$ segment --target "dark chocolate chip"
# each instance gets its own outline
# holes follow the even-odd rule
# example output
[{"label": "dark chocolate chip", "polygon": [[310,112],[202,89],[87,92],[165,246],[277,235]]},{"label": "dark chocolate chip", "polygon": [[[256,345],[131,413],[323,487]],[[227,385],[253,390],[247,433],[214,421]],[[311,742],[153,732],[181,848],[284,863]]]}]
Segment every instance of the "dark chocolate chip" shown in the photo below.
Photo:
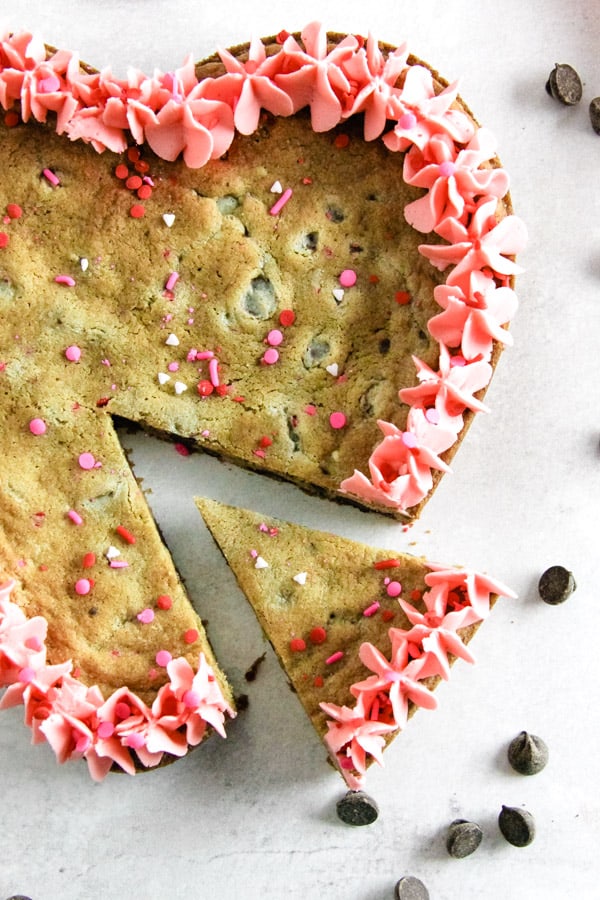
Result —
[{"label": "dark chocolate chip", "polygon": [[326,217],[334,223],[338,224],[344,221],[345,216],[341,209],[337,207],[333,206],[329,206],[326,210]]},{"label": "dark chocolate chip", "polygon": [[535,823],[532,814],[523,809],[503,806],[498,818],[498,822],[500,830],[505,839],[511,844],[517,847],[525,847],[532,843],[535,836]]},{"label": "dark chocolate chip", "polygon": [[247,313],[256,318],[262,320],[270,318],[274,313],[276,306],[276,300],[273,286],[269,280],[261,276],[252,279],[249,289],[243,299],[243,304]]},{"label": "dark chocolate chip", "polygon": [[523,730],[510,743],[508,749],[508,760],[513,769],[523,775],[532,775],[538,773],[546,766],[549,756],[548,747],[542,739]]},{"label": "dark chocolate chip", "polygon": [[538,587],[540,596],[543,601],[551,605],[557,605],[567,600],[577,587],[572,573],[562,566],[557,565],[551,567],[544,572],[540,578]]},{"label": "dark chocolate chip", "polygon": [[336,809],[338,817],[347,824],[358,826],[371,824],[377,819],[379,812],[377,804],[374,800],[362,791],[349,791],[336,803]]},{"label": "dark chocolate chip", "polygon": [[556,64],[549,77],[546,87],[547,90],[553,98],[566,105],[575,105],[581,101],[583,90],[581,80],[579,76],[573,67],[567,64]]},{"label": "dark chocolate chip", "polygon": [[397,883],[395,887],[395,900],[429,900],[430,895],[427,889],[421,880],[413,876],[403,876]]},{"label": "dark chocolate chip", "polygon": [[448,829],[446,841],[446,847],[449,854],[455,858],[463,858],[472,854],[479,846],[482,840],[483,832],[478,824],[462,819],[457,819],[451,823]]},{"label": "dark chocolate chip", "polygon": [[326,340],[319,338],[314,338],[310,343],[303,356],[303,366],[308,369],[320,363],[330,352],[330,345]]},{"label": "dark chocolate chip", "polygon": [[589,111],[590,120],[592,127],[596,134],[600,134],[600,97],[596,97],[590,102]]},{"label": "dark chocolate chip", "polygon": [[13,895],[10,897],[6,899],[9,900],[30,900],[32,899],[24,895]]}]

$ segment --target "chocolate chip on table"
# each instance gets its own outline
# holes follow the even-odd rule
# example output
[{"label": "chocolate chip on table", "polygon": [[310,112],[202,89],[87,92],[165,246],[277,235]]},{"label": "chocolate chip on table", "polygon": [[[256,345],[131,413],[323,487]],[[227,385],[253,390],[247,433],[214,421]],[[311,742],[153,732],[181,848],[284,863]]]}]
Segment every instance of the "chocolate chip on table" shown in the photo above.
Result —
[{"label": "chocolate chip on table", "polygon": [[600,97],[596,97],[590,102],[589,111],[590,120],[592,127],[596,134],[600,134]]},{"label": "chocolate chip on table", "polygon": [[362,791],[352,791],[350,790],[337,802],[336,807],[338,817],[347,824],[358,826],[371,824],[377,819],[379,812],[377,804],[374,800]]},{"label": "chocolate chip on table", "polygon": [[546,89],[553,98],[566,105],[575,105],[581,101],[583,90],[581,80],[579,76],[573,67],[567,64],[556,64],[549,77],[546,85]]},{"label": "chocolate chip on table", "polygon": [[573,574],[564,567],[559,565],[555,565],[546,570],[540,578],[538,588],[541,599],[546,603],[552,605],[557,605],[567,600],[570,595],[575,591],[576,585]]},{"label": "chocolate chip on table", "polygon": [[546,766],[549,756],[548,747],[542,739],[525,731],[521,731],[510,743],[507,752],[509,762],[513,769],[523,775],[532,775],[538,773]]},{"label": "chocolate chip on table", "polygon": [[11,895],[13,896],[7,898],[7,900],[31,900],[31,898],[27,897],[24,895]]},{"label": "chocolate chip on table", "polygon": [[427,889],[421,880],[413,876],[403,876],[397,883],[395,887],[395,900],[429,900],[430,895]]},{"label": "chocolate chip on table", "polygon": [[451,823],[448,829],[446,841],[446,847],[449,854],[455,858],[464,858],[472,854],[479,846],[482,840],[483,832],[478,824],[464,819],[457,819]]},{"label": "chocolate chip on table", "polygon": [[501,833],[508,842],[514,846],[519,847],[525,847],[532,843],[535,836],[535,822],[531,813],[524,809],[512,807],[503,806],[498,818],[498,822]]}]

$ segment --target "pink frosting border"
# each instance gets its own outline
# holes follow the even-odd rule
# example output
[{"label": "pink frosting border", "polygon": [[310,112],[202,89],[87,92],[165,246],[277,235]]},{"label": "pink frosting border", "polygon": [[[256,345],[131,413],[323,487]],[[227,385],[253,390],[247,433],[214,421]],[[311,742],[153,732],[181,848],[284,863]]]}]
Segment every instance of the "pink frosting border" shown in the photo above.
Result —
[{"label": "pink frosting border", "polygon": [[[356,113],[364,113],[364,140],[382,139],[389,150],[403,152],[404,181],[426,190],[423,196],[405,208],[405,218],[416,230],[439,235],[446,243],[420,246],[420,252],[449,277],[433,293],[442,311],[429,322],[429,330],[440,346],[438,372],[415,358],[418,386],[400,389],[399,399],[410,406],[405,431],[381,420],[382,439],[369,459],[369,475],[356,471],[339,489],[375,506],[404,511],[422,501],[433,487],[433,470],[449,471],[441,455],[455,444],[464,425],[464,414],[487,409],[474,395],[490,382],[495,342],[512,343],[506,328],[518,305],[510,280],[521,270],[512,257],[526,245],[526,228],[515,215],[497,216],[498,203],[508,192],[508,176],[496,163],[495,139],[457,107],[457,84],[437,92],[430,69],[409,63],[405,45],[385,55],[371,34],[366,41],[349,34],[330,50],[324,26],[314,21],[301,32],[302,45],[291,35],[282,35],[279,50],[270,56],[261,41],[252,40],[246,62],[223,50],[219,54],[226,71],[223,75],[198,81],[192,56],[176,72],[147,75],[132,69],[124,80],[107,71],[85,72],[76,53],[58,51],[49,55],[42,40],[29,34],[8,34],[0,38],[0,104],[6,111],[19,107],[21,119],[43,122],[54,113],[57,132],[92,144],[97,151],[124,152],[130,138],[170,161],[181,155],[188,166],[199,167],[227,152],[236,132],[250,135],[258,126],[261,109],[285,117],[309,105],[313,130],[326,132]],[[70,674],[71,663],[48,666],[45,661],[45,619],[28,619],[8,598],[14,581],[0,588],[0,684],[7,686],[0,708],[22,703],[36,741],[48,740],[60,760],[85,757],[93,777],[100,780],[115,762],[132,774],[135,770],[132,751],[144,765],[157,765],[165,752],[178,756],[203,738],[207,723],[223,735],[224,713],[232,715],[202,654],[196,673],[183,658],[168,665],[169,682],[161,688],[151,709],[124,687],[105,701],[96,687],[88,688]],[[368,757],[380,762],[386,734],[404,726],[409,703],[432,707],[436,702],[421,680],[435,674],[447,677],[448,653],[471,660],[455,630],[485,618],[492,592],[513,596],[508,589],[472,572],[433,570],[428,576],[425,615],[400,601],[414,627],[408,633],[391,628],[392,660],[370,645],[361,647],[361,660],[375,674],[350,689],[358,701],[354,708],[323,705],[330,718],[326,741],[351,787],[361,786]],[[461,609],[447,612],[451,585],[465,589],[468,600]]]},{"label": "pink frosting border", "polygon": [[514,214],[497,218],[498,203],[508,192],[508,175],[497,166],[495,141],[488,129],[480,128],[457,106],[457,83],[437,92],[432,72],[423,65],[409,65],[406,45],[385,54],[371,34],[366,40],[348,34],[330,50],[325,29],[315,21],[302,30],[302,43],[282,32],[278,51],[269,55],[261,40],[252,40],[246,62],[224,50],[218,51],[226,73],[198,81],[191,55],[177,71],[147,76],[132,68],[125,79],[116,79],[108,69],[93,73],[83,70],[76,53],[61,51],[48,55],[43,41],[26,33],[0,37],[0,104],[6,111],[19,106],[21,119],[46,122],[49,112],[55,115],[57,132],[91,143],[97,150],[125,151],[129,137],[139,144],[146,142],[160,157],[171,161],[182,155],[187,166],[198,167],[226,152],[236,133],[251,134],[257,127],[262,109],[285,117],[308,105],[314,130],[326,132],[356,113],[364,113],[364,140],[382,139],[388,150],[404,152],[403,175],[407,183],[425,189],[424,196],[406,206],[405,218],[416,230],[439,235],[447,243],[421,246],[419,251],[443,272],[451,266],[446,282],[433,292],[442,311],[430,320],[429,331],[441,347],[438,372],[415,359],[419,387],[399,390],[399,399],[410,406],[405,431],[385,421],[378,422],[383,438],[370,455],[368,474],[357,471],[341,483],[340,491],[376,507],[404,512],[420,503],[433,487],[433,471],[450,471],[441,455],[457,442],[466,412],[486,409],[473,395],[487,386],[493,371],[490,362],[494,345],[512,343],[506,327],[517,309],[517,298],[509,282],[521,269],[512,258],[526,245],[526,227]]}]

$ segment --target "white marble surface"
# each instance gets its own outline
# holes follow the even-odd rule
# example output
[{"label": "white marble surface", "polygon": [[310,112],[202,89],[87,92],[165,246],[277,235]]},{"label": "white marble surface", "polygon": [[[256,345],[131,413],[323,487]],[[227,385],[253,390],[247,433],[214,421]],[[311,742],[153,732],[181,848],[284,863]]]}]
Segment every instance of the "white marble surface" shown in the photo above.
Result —
[{"label": "white marble surface", "polygon": [[[499,136],[500,154],[512,177],[513,203],[530,230],[530,244],[520,260],[528,269],[517,285],[522,306],[512,329],[516,345],[505,354],[487,398],[493,414],[477,419],[453,467],[416,526],[406,536],[398,524],[323,502],[199,455],[183,460],[172,447],[141,436],[124,436],[171,550],[204,617],[218,655],[237,687],[244,687],[243,672],[267,647],[230,574],[200,523],[190,498],[196,492],[358,538],[488,570],[515,588],[520,599],[500,603],[473,643],[478,665],[456,664],[450,684],[439,688],[437,713],[419,712],[386,755],[386,768],[371,772],[367,788],[380,804],[380,819],[370,828],[353,829],[338,822],[334,802],[345,792],[270,651],[255,683],[246,686],[251,706],[233,725],[226,743],[217,738],[173,767],[134,779],[113,776],[99,786],[90,782],[84,766],[58,767],[48,747],[31,747],[18,709],[3,713],[0,722],[0,792],[3,814],[0,900],[18,892],[37,900],[104,900],[108,898],[322,898],[326,900],[385,900],[405,872],[422,877],[435,900],[593,898],[599,896],[600,759],[598,718],[600,670],[596,641],[600,625],[597,578],[600,484],[599,356],[600,320],[600,139],[589,127],[586,103],[600,92],[600,7],[589,0],[485,0],[332,2],[276,3],[223,0],[212,5],[193,0],[1,0],[0,23],[14,29],[35,29],[56,46],[78,49],[87,61],[124,73],[126,66],[173,68],[190,50],[198,59],[217,48],[321,18],[331,30],[367,32],[396,43],[402,40],[451,79],[462,75],[461,92],[478,117]],[[546,738],[551,750],[550,765],[533,779],[515,775],[504,760],[507,742],[523,727]],[[516,850],[500,838],[495,819],[502,804],[527,806],[536,816],[539,833],[530,848]],[[543,86],[555,61],[573,63],[585,82],[584,102],[572,110],[548,98]],[[539,573],[556,562],[573,569],[579,587],[569,602],[554,609],[535,595]],[[479,821],[485,840],[475,856],[459,861],[447,857],[443,831],[456,816]]]}]

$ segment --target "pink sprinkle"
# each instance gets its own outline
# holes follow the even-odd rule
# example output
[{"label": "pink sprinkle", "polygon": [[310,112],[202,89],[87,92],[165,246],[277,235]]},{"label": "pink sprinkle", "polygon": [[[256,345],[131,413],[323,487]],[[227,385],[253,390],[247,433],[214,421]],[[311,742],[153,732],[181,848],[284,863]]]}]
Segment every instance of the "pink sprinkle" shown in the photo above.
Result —
[{"label": "pink sprinkle", "polygon": [[254,559],[256,559],[258,557],[258,553],[255,549],[251,549],[250,552],[250,556]]},{"label": "pink sprinkle", "polygon": [[77,363],[80,360],[82,353],[81,349],[77,345],[72,345],[67,347],[65,351],[65,356],[67,360]]},{"label": "pink sprinkle", "polygon": [[267,343],[271,346],[275,347],[280,345],[283,340],[283,335],[281,331],[277,329],[273,329],[268,333],[267,338]]},{"label": "pink sprinkle", "polygon": [[210,359],[208,367],[209,369],[209,376],[212,384],[216,387],[218,387],[220,383],[218,372],[218,360],[214,357]]},{"label": "pink sprinkle", "polygon": [[277,350],[273,348],[268,348],[270,349],[266,350],[262,358],[262,362],[267,365],[272,365],[276,363],[279,359],[279,354]]},{"label": "pink sprinkle", "polygon": [[115,729],[113,723],[107,721],[103,721],[99,723],[97,730],[97,735],[102,739],[106,739],[111,737],[114,733]]},{"label": "pink sprinkle", "polygon": [[402,586],[400,582],[396,581],[390,581],[386,588],[387,594],[391,597],[395,597],[399,596],[402,591]]},{"label": "pink sprinkle", "polygon": [[407,448],[412,449],[416,447],[418,442],[416,436],[411,432],[407,431],[402,433],[401,439],[404,444]]},{"label": "pink sprinkle", "polygon": [[325,662],[328,665],[334,664],[343,658],[344,654],[342,651],[337,651],[326,659]]},{"label": "pink sprinkle", "polygon": [[449,177],[453,175],[456,167],[454,162],[450,161],[445,161],[439,165],[439,174],[443,177]]},{"label": "pink sprinkle", "polygon": [[409,112],[402,115],[398,120],[398,124],[402,130],[410,130],[414,128],[417,123],[417,119],[414,114]]},{"label": "pink sprinkle", "polygon": [[214,353],[209,350],[198,352],[197,351],[195,359],[200,361],[212,359],[214,357]]},{"label": "pink sprinkle", "polygon": [[56,276],[54,280],[57,284],[65,285],[71,287],[75,286],[76,282],[71,276],[62,274]]},{"label": "pink sprinkle", "polygon": [[30,431],[33,435],[38,436],[45,434],[47,430],[47,426],[43,419],[39,418],[35,418],[30,421],[29,426]]},{"label": "pink sprinkle", "polygon": [[287,188],[281,195],[269,211],[272,216],[278,215],[279,213],[291,197],[293,192],[291,188]]},{"label": "pink sprinkle", "polygon": [[155,616],[154,611],[150,608],[146,608],[137,614],[137,619],[143,624],[148,624],[153,621]]},{"label": "pink sprinkle", "polygon": [[253,450],[253,454],[258,457],[262,459],[265,459],[266,455],[264,450],[259,448],[260,449],[257,449]]},{"label": "pink sprinkle", "polygon": [[140,733],[132,733],[125,738],[125,744],[129,747],[133,749],[141,749],[145,744],[145,740],[144,736]]},{"label": "pink sprinkle", "polygon": [[96,461],[93,455],[89,452],[85,452],[79,455],[78,462],[80,467],[85,470],[90,470],[95,467]]},{"label": "pink sprinkle", "polygon": [[439,424],[440,418],[439,412],[435,408],[431,407],[425,411],[425,416],[428,422],[432,424]]},{"label": "pink sprinkle", "polygon": [[75,744],[75,748],[76,752],[83,753],[90,747],[91,741],[88,735],[79,735],[76,740]]},{"label": "pink sprinkle", "polygon": [[311,416],[314,416],[317,412],[317,408],[312,404],[308,404],[304,409],[305,413]]},{"label": "pink sprinkle", "polygon": [[91,589],[91,582],[85,578],[80,578],[75,584],[75,590],[78,595],[83,596],[87,595]]},{"label": "pink sprinkle", "polygon": [[375,614],[380,607],[379,601],[375,601],[362,612],[365,617],[370,617]]},{"label": "pink sprinkle", "polygon": [[73,521],[75,525],[83,525],[83,519],[75,510],[71,509],[67,514],[71,521]]},{"label": "pink sprinkle", "polygon": [[198,351],[194,348],[193,348],[187,353],[186,360],[189,362],[193,362],[197,359],[197,355]]},{"label": "pink sprinkle", "polygon": [[115,714],[120,720],[124,720],[130,717],[132,712],[130,706],[125,701],[119,701],[115,706]]},{"label": "pink sprinkle", "polygon": [[156,655],[155,660],[157,664],[162,667],[166,667],[172,659],[172,655],[169,651],[165,650],[159,650]]},{"label": "pink sprinkle", "polygon": [[342,287],[351,287],[355,285],[357,280],[357,275],[355,271],[351,269],[347,269],[342,271],[339,277],[339,282]]},{"label": "pink sprinkle", "polygon": [[179,369],[179,363],[175,361],[169,363],[167,367],[170,372],[177,372]]},{"label": "pink sprinkle", "polygon": [[182,700],[185,706],[189,708],[196,708],[200,705],[201,701],[201,696],[198,692],[191,690],[186,690],[182,697]]},{"label": "pink sprinkle", "polygon": [[42,173],[47,180],[51,185],[55,187],[59,185],[60,181],[56,174],[49,169],[45,168]]},{"label": "pink sprinkle", "polygon": [[457,355],[450,358],[450,364],[453,368],[455,366],[464,367],[466,364],[466,360],[461,355]]},{"label": "pink sprinkle", "polygon": [[178,273],[173,271],[169,276],[166,283],[165,288],[168,291],[172,291],[180,277]]},{"label": "pink sprinkle", "polygon": [[35,678],[35,670],[30,667],[24,667],[19,671],[18,676],[19,682],[26,684],[31,683]]},{"label": "pink sprinkle", "polygon": [[332,413],[329,418],[329,421],[332,428],[336,429],[340,429],[344,427],[347,423],[347,419],[344,413],[338,411]]},{"label": "pink sprinkle", "polygon": [[51,74],[38,80],[37,87],[41,93],[53,93],[59,91],[61,86],[60,80],[55,74]]},{"label": "pink sprinkle", "polygon": [[123,560],[111,559],[109,565],[111,568],[116,569],[127,568],[129,565],[127,561]]},{"label": "pink sprinkle", "polygon": [[39,637],[32,636],[25,641],[25,646],[32,651],[37,652],[42,649],[43,643]]}]

